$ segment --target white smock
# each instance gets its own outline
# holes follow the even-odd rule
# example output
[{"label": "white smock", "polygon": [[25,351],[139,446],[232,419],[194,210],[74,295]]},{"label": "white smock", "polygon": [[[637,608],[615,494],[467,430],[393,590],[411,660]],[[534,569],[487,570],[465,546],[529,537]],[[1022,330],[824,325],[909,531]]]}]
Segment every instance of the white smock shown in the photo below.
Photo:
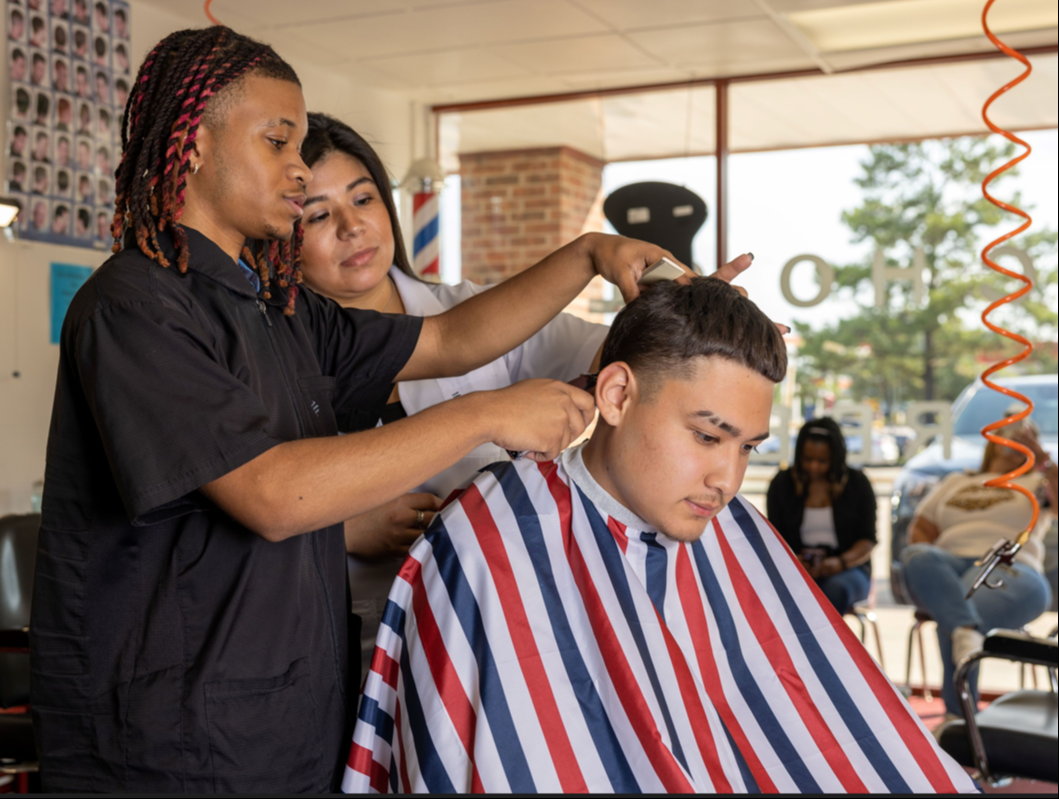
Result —
[{"label": "white smock", "polygon": [[[587,372],[609,329],[606,325],[591,323],[562,312],[527,341],[496,360],[462,376],[403,382],[399,388],[400,401],[409,416],[442,402],[477,391],[501,389],[525,379],[546,378],[569,381]],[[352,599],[352,611],[362,618],[361,647],[362,673],[367,674],[376,636],[390,588],[405,557],[366,560],[350,555],[347,559]],[[425,283],[408,276],[394,266],[388,271],[408,315],[429,316],[440,314],[488,288],[466,281],[453,285]],[[506,451],[491,442],[478,447],[455,464],[416,488],[413,492],[430,492],[444,500],[455,490],[464,488],[475,479],[480,469],[492,463],[510,459]]]}]

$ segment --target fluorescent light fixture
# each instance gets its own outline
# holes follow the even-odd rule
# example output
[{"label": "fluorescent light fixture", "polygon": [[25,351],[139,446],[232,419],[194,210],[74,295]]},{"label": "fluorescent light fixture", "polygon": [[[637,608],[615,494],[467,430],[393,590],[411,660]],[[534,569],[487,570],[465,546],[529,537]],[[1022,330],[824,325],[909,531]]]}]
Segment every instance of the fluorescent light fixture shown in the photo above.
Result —
[{"label": "fluorescent light fixture", "polygon": [[20,201],[16,199],[7,197],[0,197],[0,229],[5,229],[10,227],[16,219],[22,208]]},{"label": "fluorescent light fixture", "polygon": [[[890,1],[848,5],[789,13],[786,17],[799,28],[821,53],[832,53],[964,38],[983,35],[981,24],[982,3],[978,0],[888,0]],[[1053,0],[1007,0],[994,5],[989,14],[990,29],[997,34],[1054,28],[1059,24],[1059,5]]]}]

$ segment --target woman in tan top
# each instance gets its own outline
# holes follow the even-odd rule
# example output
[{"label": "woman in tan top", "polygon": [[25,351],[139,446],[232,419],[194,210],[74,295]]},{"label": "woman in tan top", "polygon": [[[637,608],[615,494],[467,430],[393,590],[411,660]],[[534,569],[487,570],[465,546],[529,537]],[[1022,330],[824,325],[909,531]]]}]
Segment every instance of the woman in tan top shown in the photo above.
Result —
[{"label": "woman in tan top", "polygon": [[[985,480],[1012,471],[1025,461],[1018,451],[988,443],[984,454],[982,469],[979,474],[953,473],[937,485],[919,505],[910,530],[910,544],[902,556],[906,585],[914,603],[936,620],[944,671],[942,689],[947,716],[959,717],[960,707],[954,682],[955,667],[967,654],[981,646],[983,634],[994,628],[1019,629],[1045,611],[1051,603],[1051,589],[1043,574],[1043,536],[1050,521],[1048,509],[1011,566],[999,568],[997,575],[1004,583],[1000,588],[979,590],[969,599],[964,598],[979,571],[974,562],[1000,539],[1017,537],[1031,521],[1031,502],[1018,491],[983,486]],[[1039,443],[1036,428],[1031,424],[1007,427],[1000,433],[1029,447],[1036,456],[1037,470],[1015,481],[1054,506],[1057,489],[1057,467]]]}]

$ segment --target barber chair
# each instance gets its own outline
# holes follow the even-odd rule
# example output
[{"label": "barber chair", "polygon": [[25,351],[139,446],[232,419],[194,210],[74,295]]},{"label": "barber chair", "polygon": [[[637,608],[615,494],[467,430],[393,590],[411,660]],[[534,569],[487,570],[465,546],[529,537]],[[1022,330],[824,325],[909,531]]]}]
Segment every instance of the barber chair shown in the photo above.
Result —
[{"label": "barber chair", "polygon": [[[1054,631],[1049,639],[1037,639],[1016,631],[993,630],[986,637],[981,649],[969,655],[959,664],[955,679],[961,698],[964,719],[945,723],[937,732],[939,745],[962,765],[977,769],[977,779],[1001,788],[1014,777],[1059,783],[1059,734],[1056,677],[1056,670],[1059,665],[1059,650]],[[1032,666],[1043,666],[1049,671],[1049,690],[1017,690],[1002,696],[977,713],[969,682],[970,671],[978,661],[989,658],[1006,660]]]},{"label": "barber chair", "polygon": [[7,515],[0,519],[0,775],[14,776],[17,793],[27,793],[30,789],[30,777],[38,771],[38,762],[31,719],[28,706],[30,677],[28,633],[37,541],[41,518],[39,514]]},{"label": "barber chair", "polygon": [[[906,659],[906,679],[900,688],[906,698],[915,693],[911,683],[912,665],[915,648],[914,644],[918,643],[920,668],[922,680],[920,688],[922,695],[927,702],[933,701],[933,693],[927,682],[926,660],[922,625],[935,620],[925,611],[916,608],[914,615],[914,623],[909,632]],[[1020,688],[1025,688],[1027,663],[1022,663],[1020,671]],[[1034,689],[1038,687],[1037,672],[1031,665],[1030,674]],[[1026,628],[1022,627],[1017,633],[1026,634]]]},{"label": "barber chair", "polygon": [[706,204],[698,195],[685,187],[661,182],[642,182],[621,187],[608,196],[603,205],[603,214],[619,234],[646,241],[669,250],[675,257],[687,266],[692,267],[692,241],[708,216]]}]

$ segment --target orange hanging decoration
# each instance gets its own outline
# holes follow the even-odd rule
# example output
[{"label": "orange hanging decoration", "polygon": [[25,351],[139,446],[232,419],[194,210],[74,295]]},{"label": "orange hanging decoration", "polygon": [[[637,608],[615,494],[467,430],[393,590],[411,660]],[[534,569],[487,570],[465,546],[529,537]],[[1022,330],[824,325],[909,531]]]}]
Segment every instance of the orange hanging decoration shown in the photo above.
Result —
[{"label": "orange hanging decoration", "polygon": [[223,24],[211,13],[210,7],[212,4],[213,0],[205,0],[204,8],[204,12],[210,22],[214,25],[219,25]]},{"label": "orange hanging decoration", "polygon": [[1036,496],[1026,488],[1013,482],[1033,469],[1035,465],[1035,454],[1026,446],[998,435],[995,431],[1026,419],[1035,408],[1029,398],[989,380],[993,374],[1028,357],[1033,351],[1033,344],[1024,337],[992,323],[988,317],[995,309],[1024,297],[1034,287],[1030,277],[1003,268],[988,256],[991,250],[1028,229],[1033,221],[1028,213],[996,198],[989,193],[988,186],[999,175],[1015,166],[1030,155],[1032,148],[1023,140],[994,124],[988,116],[989,107],[1002,95],[1027,79],[1033,68],[1025,56],[999,40],[988,27],[987,15],[995,0],[987,0],[982,16],[983,30],[994,46],[1026,67],[1025,71],[991,95],[983,107],[982,118],[990,130],[1025,148],[1024,152],[992,172],[983,180],[982,189],[984,197],[998,207],[1022,217],[1024,221],[1019,227],[1001,236],[984,247],[981,254],[983,261],[991,268],[1004,276],[1022,281],[1024,285],[1016,291],[990,304],[982,314],[982,321],[991,331],[1021,344],[1024,348],[1016,355],[994,364],[983,372],[982,381],[989,388],[1024,403],[1026,407],[1020,412],[985,426],[981,432],[984,437],[995,444],[1022,452],[1028,458],[1023,465],[1004,475],[985,481],[985,486],[1006,488],[1020,492],[1032,502],[1032,517],[1029,525],[1014,541],[1001,539],[976,565],[984,567],[967,594],[968,598],[983,584],[991,588],[1001,587],[1002,582],[988,583],[989,574],[1001,563],[1010,564],[1037,524],[1040,510]]}]

